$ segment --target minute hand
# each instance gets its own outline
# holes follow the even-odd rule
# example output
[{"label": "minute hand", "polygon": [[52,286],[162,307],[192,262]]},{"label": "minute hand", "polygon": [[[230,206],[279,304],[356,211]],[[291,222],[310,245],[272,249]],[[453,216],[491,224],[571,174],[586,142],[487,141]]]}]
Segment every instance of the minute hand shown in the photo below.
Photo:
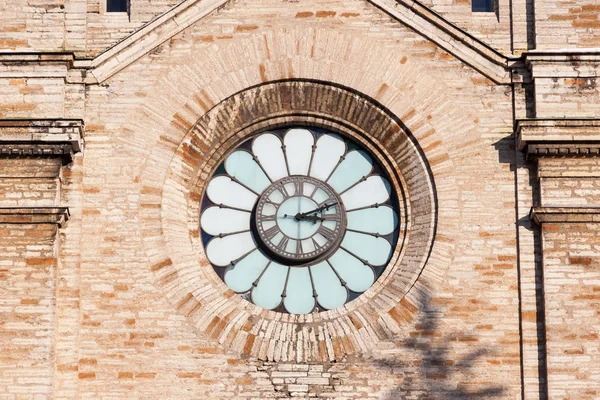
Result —
[{"label": "minute hand", "polygon": [[308,215],[313,213],[320,212],[329,208],[337,204],[337,202],[333,202],[330,204],[325,204],[322,206],[313,210],[303,213],[298,214],[302,217],[302,218],[308,216]]}]

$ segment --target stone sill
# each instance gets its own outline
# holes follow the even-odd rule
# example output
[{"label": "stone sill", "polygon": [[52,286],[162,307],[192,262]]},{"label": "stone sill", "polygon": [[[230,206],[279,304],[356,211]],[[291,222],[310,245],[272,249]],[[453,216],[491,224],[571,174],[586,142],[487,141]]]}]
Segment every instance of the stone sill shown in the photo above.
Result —
[{"label": "stone sill", "polygon": [[60,227],[64,227],[70,216],[70,213],[68,207],[0,207],[0,223],[5,224],[56,224]]},{"label": "stone sill", "polygon": [[540,226],[543,223],[600,223],[600,207],[532,207],[530,214],[530,219]]},{"label": "stone sill", "polygon": [[600,119],[524,119],[516,121],[515,128],[519,150],[525,151],[527,155],[541,156],[598,155],[600,151]]}]

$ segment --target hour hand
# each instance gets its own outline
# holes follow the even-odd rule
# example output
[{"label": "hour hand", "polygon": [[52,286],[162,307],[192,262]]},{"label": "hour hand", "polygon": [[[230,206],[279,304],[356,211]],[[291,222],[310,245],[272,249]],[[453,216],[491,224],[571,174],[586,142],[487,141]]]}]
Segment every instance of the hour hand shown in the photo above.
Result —
[{"label": "hour hand", "polygon": [[319,221],[323,221],[326,219],[315,215],[309,216],[311,215],[305,215],[307,216],[303,216],[300,220],[304,220],[313,222],[314,223],[318,222]]},{"label": "hour hand", "polygon": [[310,214],[321,212],[324,210],[328,210],[331,207],[337,204],[337,202],[333,202],[329,204],[327,204],[327,203],[322,206],[310,211],[304,213],[300,213],[296,214],[295,218],[299,221],[299,220],[304,219]]}]

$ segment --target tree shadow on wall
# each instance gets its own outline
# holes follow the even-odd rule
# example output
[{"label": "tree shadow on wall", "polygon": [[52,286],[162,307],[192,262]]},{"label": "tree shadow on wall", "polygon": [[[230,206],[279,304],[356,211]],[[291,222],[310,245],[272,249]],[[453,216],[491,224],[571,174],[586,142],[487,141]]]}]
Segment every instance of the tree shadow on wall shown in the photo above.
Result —
[{"label": "tree shadow on wall", "polygon": [[483,399],[496,398],[502,396],[506,390],[501,386],[496,385],[484,387],[479,386],[475,388],[469,384],[471,378],[476,376],[475,365],[483,371],[491,367],[477,362],[483,357],[490,354],[490,350],[481,347],[473,349],[456,360],[452,354],[453,347],[456,343],[465,342],[471,347],[475,340],[474,336],[453,332],[441,337],[438,331],[439,327],[439,316],[432,307],[430,297],[424,293],[422,297],[422,307],[419,320],[416,325],[419,331],[416,335],[406,339],[401,344],[404,349],[414,354],[415,363],[404,359],[391,359],[377,360],[376,364],[382,367],[390,368],[393,373],[402,374],[402,383],[393,390],[386,400],[399,399],[449,399],[453,400],[466,399]]}]

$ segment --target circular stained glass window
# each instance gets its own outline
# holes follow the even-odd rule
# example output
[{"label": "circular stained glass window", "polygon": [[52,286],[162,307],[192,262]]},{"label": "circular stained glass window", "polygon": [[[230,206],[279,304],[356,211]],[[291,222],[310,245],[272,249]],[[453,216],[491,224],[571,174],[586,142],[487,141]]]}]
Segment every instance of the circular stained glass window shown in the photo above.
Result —
[{"label": "circular stained glass window", "polygon": [[206,254],[217,273],[231,289],[253,303],[266,309],[295,314],[302,314],[334,309],[355,298],[372,286],[389,262],[398,238],[399,220],[396,195],[380,163],[365,149],[339,135],[319,129],[302,127],[265,132],[243,143],[227,156],[211,178],[204,193],[200,222]]}]

